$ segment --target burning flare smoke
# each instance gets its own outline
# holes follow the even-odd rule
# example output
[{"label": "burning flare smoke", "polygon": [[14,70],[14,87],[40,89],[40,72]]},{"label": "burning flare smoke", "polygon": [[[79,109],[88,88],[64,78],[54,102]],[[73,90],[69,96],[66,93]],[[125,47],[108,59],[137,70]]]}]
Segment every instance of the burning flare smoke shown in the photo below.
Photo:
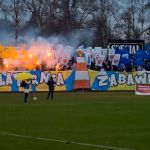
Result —
[{"label": "burning flare smoke", "polygon": [[44,67],[46,69],[52,69],[56,65],[58,70],[58,64],[60,65],[64,65],[64,59],[66,59],[68,61],[71,57],[73,50],[73,48],[69,46],[58,45],[50,42],[42,38],[40,38],[36,40],[32,40],[29,45],[23,45],[19,47],[8,46],[6,47],[2,45],[0,45],[0,57],[3,61],[3,65],[1,63],[1,66],[3,66],[3,71],[4,70],[31,70],[37,68],[41,69],[41,67]]}]

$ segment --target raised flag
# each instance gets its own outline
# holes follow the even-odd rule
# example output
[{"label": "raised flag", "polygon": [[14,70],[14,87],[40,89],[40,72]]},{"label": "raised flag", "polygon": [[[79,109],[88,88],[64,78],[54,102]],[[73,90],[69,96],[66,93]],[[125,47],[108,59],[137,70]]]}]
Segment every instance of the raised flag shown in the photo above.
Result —
[{"label": "raised flag", "polygon": [[115,53],[115,50],[113,49],[109,49],[108,56],[109,61],[113,61]]},{"label": "raised flag", "polygon": [[69,59],[68,55],[64,55],[63,58],[63,64],[66,65],[67,65]]},{"label": "raised flag", "polygon": [[95,65],[98,66],[102,66],[104,60],[104,56],[99,54],[96,54],[95,57]]},{"label": "raised flag", "polygon": [[119,54],[115,54],[114,59],[113,57],[112,65],[117,66],[118,66],[118,63],[119,65],[121,55]]}]

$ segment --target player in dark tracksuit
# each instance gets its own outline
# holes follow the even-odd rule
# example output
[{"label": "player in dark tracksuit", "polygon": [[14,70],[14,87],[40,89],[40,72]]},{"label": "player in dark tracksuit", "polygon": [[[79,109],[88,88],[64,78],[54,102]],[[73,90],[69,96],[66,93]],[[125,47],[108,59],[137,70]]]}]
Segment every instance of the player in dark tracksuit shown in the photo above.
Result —
[{"label": "player in dark tracksuit", "polygon": [[54,86],[56,82],[54,81],[52,77],[51,77],[47,83],[48,87],[49,87],[49,91],[47,97],[48,100],[49,98],[50,95],[51,97],[51,101],[53,99],[54,91]]},{"label": "player in dark tracksuit", "polygon": [[25,82],[24,85],[24,102],[27,103],[28,96],[29,94],[29,90],[31,82],[32,81],[27,80],[25,81],[23,82]]}]

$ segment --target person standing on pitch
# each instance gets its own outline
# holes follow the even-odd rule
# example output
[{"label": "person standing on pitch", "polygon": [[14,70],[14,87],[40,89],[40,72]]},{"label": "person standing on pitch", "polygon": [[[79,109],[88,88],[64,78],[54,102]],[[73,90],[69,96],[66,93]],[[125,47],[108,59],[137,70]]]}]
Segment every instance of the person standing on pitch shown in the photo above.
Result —
[{"label": "person standing on pitch", "polygon": [[31,81],[29,80],[25,80],[24,85],[24,102],[27,103],[28,98],[29,94],[29,90]]},{"label": "person standing on pitch", "polygon": [[47,84],[49,88],[48,94],[47,97],[47,101],[49,98],[50,95],[51,97],[51,101],[53,99],[54,91],[54,86],[56,82],[52,79],[54,78],[52,77],[48,80]]}]

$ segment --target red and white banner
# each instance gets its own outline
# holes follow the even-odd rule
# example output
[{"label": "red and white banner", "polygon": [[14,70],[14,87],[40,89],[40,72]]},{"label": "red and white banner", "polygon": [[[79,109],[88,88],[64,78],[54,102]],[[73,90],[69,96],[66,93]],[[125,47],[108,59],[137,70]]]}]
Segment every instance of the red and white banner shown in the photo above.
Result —
[{"label": "red and white banner", "polygon": [[108,55],[109,57],[109,61],[113,61],[115,54],[115,50],[113,49],[109,49]]},{"label": "red and white banner", "polygon": [[150,84],[136,84],[135,90],[135,94],[138,95],[150,95]]},{"label": "red and white banner", "polygon": [[63,58],[63,62],[61,62],[65,65],[67,65],[69,58],[69,56],[68,55],[64,55]]},{"label": "red and white banner", "polygon": [[96,55],[95,53],[95,65],[98,66],[102,66],[102,64],[104,60],[104,56],[97,53]]},{"label": "red and white banner", "polygon": [[112,65],[117,66],[118,66],[120,59],[121,55],[119,54],[115,54],[112,62]]}]

